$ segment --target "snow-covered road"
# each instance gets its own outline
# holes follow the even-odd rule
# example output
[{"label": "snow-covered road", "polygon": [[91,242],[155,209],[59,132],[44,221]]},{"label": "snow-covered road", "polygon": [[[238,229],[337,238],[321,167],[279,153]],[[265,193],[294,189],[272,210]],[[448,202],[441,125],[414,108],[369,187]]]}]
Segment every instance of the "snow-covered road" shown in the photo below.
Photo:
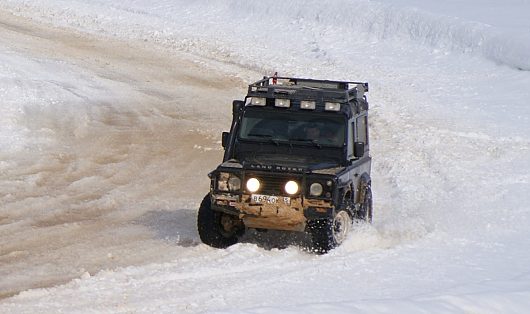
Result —
[{"label": "snow-covered road", "polygon": [[[168,55],[136,44],[100,39],[74,32],[45,27],[0,11],[1,77],[2,113],[0,167],[1,205],[0,296],[10,295],[29,288],[44,287],[66,282],[87,272],[94,273],[102,269],[172,260],[174,256],[174,246],[162,241],[166,236],[172,238],[171,244],[179,243],[180,233],[185,235],[184,243],[194,237],[195,212],[193,206],[208,187],[208,180],[201,180],[220,157],[218,146],[210,131],[223,128],[217,117],[196,104],[209,101],[215,94],[229,112],[231,99],[242,84],[238,79],[225,76],[220,70],[210,71],[208,65],[199,63],[200,59]],[[174,210],[176,205],[185,210],[172,217],[166,210]],[[163,227],[176,230],[164,235]]]},{"label": "snow-covered road", "polygon": [[[247,312],[251,313],[438,312],[520,313],[530,310],[530,212],[528,192],[530,188],[530,83],[529,62],[526,24],[506,23],[487,25],[453,8],[436,15],[434,2],[427,1],[418,9],[369,1],[287,1],[273,5],[267,0],[256,3],[236,0],[214,1],[155,0],[151,1],[8,0],[0,4],[5,11],[0,16],[1,115],[0,136],[0,236],[0,293],[6,296],[33,287],[50,286],[76,278],[62,286],[26,291],[0,302],[0,312]],[[369,81],[375,217],[373,226],[359,226],[344,245],[322,257],[303,252],[275,232],[260,240],[251,238],[226,250],[216,250],[199,243],[195,228],[195,208],[209,185],[205,174],[220,160],[219,133],[228,127],[231,101],[246,92],[244,83],[275,70],[300,76]],[[517,1],[514,22],[530,4]],[[481,0],[470,0],[467,7],[488,5]],[[352,12],[364,13],[350,20]]]}]

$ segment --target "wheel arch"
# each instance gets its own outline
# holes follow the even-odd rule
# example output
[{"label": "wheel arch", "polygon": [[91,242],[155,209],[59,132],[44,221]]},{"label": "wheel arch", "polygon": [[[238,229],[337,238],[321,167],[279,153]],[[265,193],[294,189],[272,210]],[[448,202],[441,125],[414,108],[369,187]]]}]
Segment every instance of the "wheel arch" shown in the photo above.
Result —
[{"label": "wheel arch", "polygon": [[357,189],[357,203],[362,203],[364,200],[365,195],[367,190],[372,187],[371,186],[371,178],[369,174],[367,173],[363,173],[360,178],[359,183]]}]

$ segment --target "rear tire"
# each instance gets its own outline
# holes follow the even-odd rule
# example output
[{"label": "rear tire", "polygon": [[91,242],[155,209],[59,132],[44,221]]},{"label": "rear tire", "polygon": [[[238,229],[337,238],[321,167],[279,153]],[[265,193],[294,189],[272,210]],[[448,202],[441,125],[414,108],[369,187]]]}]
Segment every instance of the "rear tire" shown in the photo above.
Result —
[{"label": "rear tire", "polygon": [[352,226],[352,219],[346,210],[342,210],[337,213],[333,219],[321,219],[308,222],[308,230],[311,236],[312,244],[311,250],[318,254],[325,254],[342,243],[346,238]]},{"label": "rear tire", "polygon": [[211,199],[210,194],[207,194],[202,201],[198,213],[198,217],[197,221],[198,231],[201,241],[206,244],[215,248],[225,248],[235,244],[238,242],[238,235],[241,235],[244,228],[241,221],[235,217],[227,214],[215,211],[211,207]]}]

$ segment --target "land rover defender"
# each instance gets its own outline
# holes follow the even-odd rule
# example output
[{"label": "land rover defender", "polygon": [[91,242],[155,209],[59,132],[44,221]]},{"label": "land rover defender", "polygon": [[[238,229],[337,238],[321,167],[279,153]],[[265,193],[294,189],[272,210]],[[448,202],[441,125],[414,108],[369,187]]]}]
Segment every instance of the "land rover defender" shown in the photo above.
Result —
[{"label": "land rover defender", "polygon": [[368,83],[321,80],[274,76],[266,77],[248,86],[248,92],[244,100],[234,100],[233,105],[233,118],[230,131],[222,133],[223,162],[208,175],[211,181],[210,191],[204,198],[198,211],[198,229],[201,240],[212,247],[223,248],[235,244],[248,228],[263,230],[269,229],[307,232],[311,240],[310,249],[317,253],[325,253],[343,242],[352,226],[352,220],[372,222],[371,159],[369,151],[368,104],[365,94],[368,90]]}]

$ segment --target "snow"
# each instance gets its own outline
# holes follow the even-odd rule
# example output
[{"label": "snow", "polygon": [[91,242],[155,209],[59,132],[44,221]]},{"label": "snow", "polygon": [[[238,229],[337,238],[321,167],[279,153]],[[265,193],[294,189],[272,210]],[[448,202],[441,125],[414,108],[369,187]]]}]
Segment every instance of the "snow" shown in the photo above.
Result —
[{"label": "snow", "polygon": [[[0,187],[1,277],[0,296],[18,295],[0,301],[0,313],[67,312],[363,313],[382,312],[421,313],[521,313],[530,310],[529,198],[530,170],[530,90],[530,2],[521,0],[417,1],[413,0],[381,1],[202,1],[163,0],[145,1],[8,0],[0,3],[0,8],[15,15],[1,14],[0,27],[16,31],[0,34],[0,96]],[[373,226],[358,226],[345,244],[322,257],[301,251],[289,236],[275,233],[250,237],[225,251],[201,245],[195,230],[195,209],[209,185],[205,175],[220,159],[219,132],[229,127],[230,100],[244,94],[244,83],[276,71],[284,75],[370,81],[371,125],[375,217]],[[220,97],[225,105],[210,106],[212,97]],[[64,44],[45,49],[56,38],[63,38]],[[33,40],[26,38],[35,32],[42,36]]]}]

